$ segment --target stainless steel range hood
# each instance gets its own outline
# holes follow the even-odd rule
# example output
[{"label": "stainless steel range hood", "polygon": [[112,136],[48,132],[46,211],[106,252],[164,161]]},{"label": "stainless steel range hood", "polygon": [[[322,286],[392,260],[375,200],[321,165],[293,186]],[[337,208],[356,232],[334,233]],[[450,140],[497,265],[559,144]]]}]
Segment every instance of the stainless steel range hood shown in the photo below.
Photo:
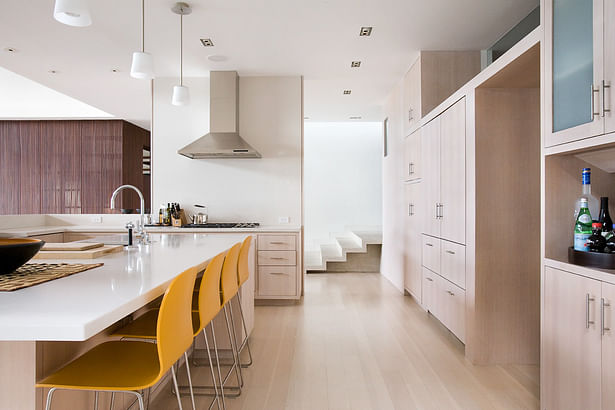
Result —
[{"label": "stainless steel range hood", "polygon": [[192,159],[250,158],[262,158],[260,154],[239,135],[239,79],[236,71],[211,71],[210,76],[210,132],[179,150],[178,153]]}]

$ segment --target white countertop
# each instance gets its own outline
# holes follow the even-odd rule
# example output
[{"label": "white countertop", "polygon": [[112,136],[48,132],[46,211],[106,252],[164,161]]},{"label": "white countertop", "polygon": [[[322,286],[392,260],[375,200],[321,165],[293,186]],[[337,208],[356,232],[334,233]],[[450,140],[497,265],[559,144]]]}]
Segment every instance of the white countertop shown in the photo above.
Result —
[{"label": "white countertop", "polygon": [[[54,226],[36,226],[13,228],[0,228],[0,237],[7,236],[31,236],[70,232],[76,232],[113,233],[118,232],[127,233],[127,229],[123,226],[115,225],[76,225]],[[152,233],[225,233],[264,232],[299,232],[300,228],[296,226],[260,226],[256,228],[197,228],[161,227],[146,227],[146,231]]]},{"label": "white countertop", "polygon": [[78,260],[74,259],[61,261],[45,260],[45,262],[92,263],[103,262],[104,266],[28,288],[10,292],[0,292],[0,341],[48,340],[59,341],[83,341],[94,335],[163,294],[172,279],[186,269],[209,259],[244,239],[246,235],[214,235],[199,233],[190,235],[152,234],[153,243],[133,250],[127,250],[97,259]]}]

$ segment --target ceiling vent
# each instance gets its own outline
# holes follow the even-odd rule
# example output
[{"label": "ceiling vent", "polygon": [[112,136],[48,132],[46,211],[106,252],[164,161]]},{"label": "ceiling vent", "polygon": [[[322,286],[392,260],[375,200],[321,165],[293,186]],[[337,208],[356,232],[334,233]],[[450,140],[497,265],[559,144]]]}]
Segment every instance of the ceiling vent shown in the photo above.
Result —
[{"label": "ceiling vent", "polygon": [[351,90],[344,90],[343,93],[343,95],[349,95],[351,94]]},{"label": "ceiling vent", "polygon": [[372,31],[372,27],[361,27],[360,34],[360,36],[371,36]]},{"label": "ceiling vent", "polygon": [[201,42],[204,47],[210,47],[214,46],[213,41],[209,38],[205,39],[200,39]]},{"label": "ceiling vent", "polygon": [[361,61],[352,61],[351,64],[351,68],[359,68],[361,65]]}]

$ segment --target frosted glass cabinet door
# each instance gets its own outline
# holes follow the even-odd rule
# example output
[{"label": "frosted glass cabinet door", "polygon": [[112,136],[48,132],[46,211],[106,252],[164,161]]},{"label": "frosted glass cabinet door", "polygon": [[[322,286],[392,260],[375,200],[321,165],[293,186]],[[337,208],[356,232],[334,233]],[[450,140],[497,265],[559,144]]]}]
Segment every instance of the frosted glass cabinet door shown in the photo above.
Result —
[{"label": "frosted glass cabinet door", "polygon": [[547,75],[551,79],[546,81],[547,91],[551,97],[550,101],[551,109],[546,111],[548,115],[546,145],[550,146],[582,139],[604,133],[604,122],[600,114],[601,93],[601,85],[603,74],[603,0],[548,0],[546,10],[547,42]]}]

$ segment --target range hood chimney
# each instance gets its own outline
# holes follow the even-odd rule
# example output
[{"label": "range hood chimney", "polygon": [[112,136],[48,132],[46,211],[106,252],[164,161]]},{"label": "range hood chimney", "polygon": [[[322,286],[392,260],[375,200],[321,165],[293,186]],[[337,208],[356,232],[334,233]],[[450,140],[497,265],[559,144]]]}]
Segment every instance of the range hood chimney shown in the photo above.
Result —
[{"label": "range hood chimney", "polygon": [[179,150],[178,153],[192,159],[250,158],[261,158],[260,154],[239,135],[239,79],[236,71],[211,71],[210,76],[210,132]]}]

